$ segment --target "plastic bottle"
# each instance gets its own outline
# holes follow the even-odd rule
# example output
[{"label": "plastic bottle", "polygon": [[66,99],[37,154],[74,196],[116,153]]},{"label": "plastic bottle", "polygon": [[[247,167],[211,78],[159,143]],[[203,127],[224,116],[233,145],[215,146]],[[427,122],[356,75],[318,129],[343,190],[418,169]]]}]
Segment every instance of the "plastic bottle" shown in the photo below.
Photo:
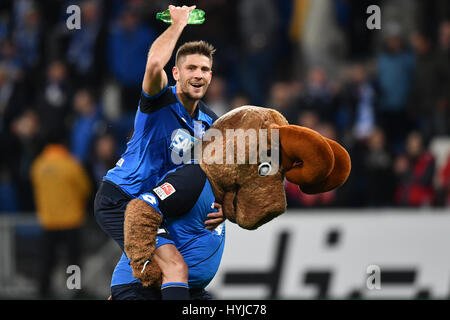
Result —
[{"label": "plastic bottle", "polygon": [[[202,24],[205,20],[205,12],[202,10],[198,9],[194,9],[189,13],[189,17],[188,24]],[[160,12],[156,14],[156,18],[166,23],[171,24],[172,24],[172,20],[171,17],[170,12],[167,8],[167,10]]]}]

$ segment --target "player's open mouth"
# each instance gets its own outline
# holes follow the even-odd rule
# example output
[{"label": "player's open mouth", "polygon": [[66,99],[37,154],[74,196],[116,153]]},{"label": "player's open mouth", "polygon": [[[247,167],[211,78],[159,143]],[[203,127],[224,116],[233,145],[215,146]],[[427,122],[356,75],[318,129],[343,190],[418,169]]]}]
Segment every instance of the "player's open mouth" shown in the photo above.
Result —
[{"label": "player's open mouth", "polygon": [[200,88],[203,87],[203,84],[195,84],[191,83],[191,87],[192,86],[196,88]]}]

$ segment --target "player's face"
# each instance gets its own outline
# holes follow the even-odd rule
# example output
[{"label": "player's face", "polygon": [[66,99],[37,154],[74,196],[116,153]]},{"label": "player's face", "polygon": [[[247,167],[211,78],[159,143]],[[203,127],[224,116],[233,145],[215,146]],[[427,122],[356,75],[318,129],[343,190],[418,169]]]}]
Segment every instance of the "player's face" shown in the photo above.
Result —
[{"label": "player's face", "polygon": [[182,92],[185,96],[193,100],[197,100],[203,98],[211,81],[212,76],[211,61],[208,57],[198,54],[192,54],[182,57],[178,62],[178,66],[174,67],[173,72],[174,79],[178,82]]}]

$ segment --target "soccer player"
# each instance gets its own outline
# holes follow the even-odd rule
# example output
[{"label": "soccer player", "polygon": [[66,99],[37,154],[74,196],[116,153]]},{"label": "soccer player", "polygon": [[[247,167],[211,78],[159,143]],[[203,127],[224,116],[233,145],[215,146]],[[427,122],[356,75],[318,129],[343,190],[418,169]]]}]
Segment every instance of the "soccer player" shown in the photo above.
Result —
[{"label": "soccer player", "polygon": [[[127,145],[127,149],[115,166],[105,176],[95,198],[94,209],[96,220],[105,232],[115,240],[124,251],[124,239],[123,230],[125,209],[129,201],[154,188],[164,174],[181,164],[173,160],[173,153],[187,152],[183,147],[200,138],[218,117],[201,101],[212,79],[212,56],[215,50],[211,45],[203,41],[189,42],[181,46],[176,53],[176,63],[172,70],[176,85],[169,88],[167,75],[164,69],[172,54],[178,39],[187,24],[189,13],[195,6],[189,7],[185,6],[181,7],[169,6],[172,23],[154,42],[149,51],[140,100],[135,119],[133,136]],[[188,299],[189,295],[187,266],[177,248],[165,239],[171,236],[166,233],[160,233],[157,239],[159,243],[168,243],[157,248],[153,256],[162,270],[163,280],[161,291],[162,299]],[[208,229],[212,230],[225,221],[219,204],[215,204],[218,211],[209,214],[205,223]],[[111,283],[117,286],[121,283]],[[186,135],[186,130],[190,135]]]}]

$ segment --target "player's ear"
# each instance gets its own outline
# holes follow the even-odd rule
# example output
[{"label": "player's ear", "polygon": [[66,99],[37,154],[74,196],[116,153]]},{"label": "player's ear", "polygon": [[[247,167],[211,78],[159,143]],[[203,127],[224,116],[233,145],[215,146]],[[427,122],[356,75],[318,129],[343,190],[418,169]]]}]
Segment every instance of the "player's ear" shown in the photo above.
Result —
[{"label": "player's ear", "polygon": [[179,79],[179,71],[177,67],[175,65],[172,69],[172,74],[175,81],[178,81]]}]

